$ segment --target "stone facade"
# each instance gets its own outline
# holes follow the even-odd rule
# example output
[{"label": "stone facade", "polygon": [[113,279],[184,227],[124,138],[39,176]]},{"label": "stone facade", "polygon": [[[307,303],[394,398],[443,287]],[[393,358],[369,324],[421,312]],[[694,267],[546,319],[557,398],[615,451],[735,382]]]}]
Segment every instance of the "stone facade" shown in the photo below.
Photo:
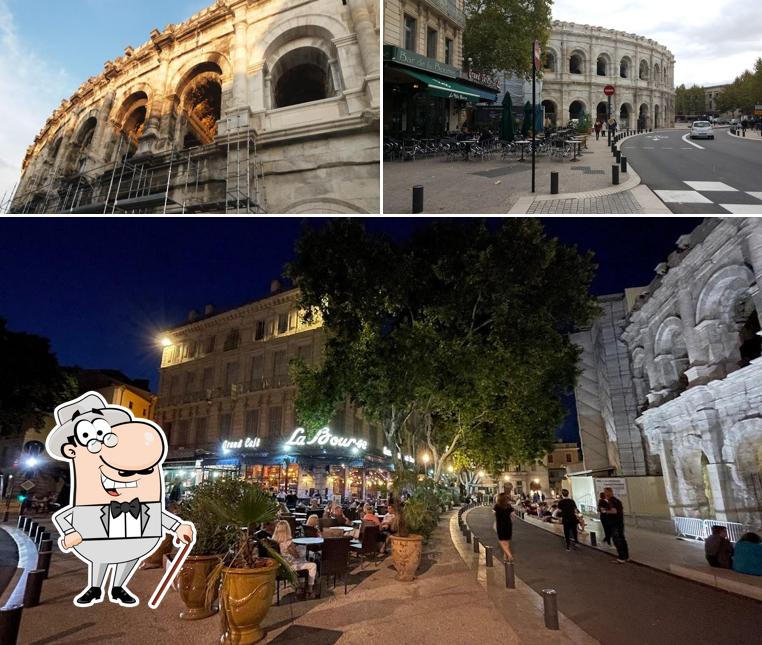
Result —
[{"label": "stone facade", "polygon": [[678,241],[678,249],[657,270],[658,276],[637,303],[621,336],[628,348],[639,416],[636,421],[646,436],[651,452],[660,458],[670,510],[673,516],[701,517],[740,522],[759,527],[762,523],[762,367],[759,314],[762,308],[762,221],[752,218],[711,219]]},{"label": "stone facade", "polygon": [[603,28],[558,21],[554,21],[545,54],[542,97],[547,116],[562,126],[572,118],[577,118],[582,110],[594,119],[598,115],[607,116],[607,99],[603,90],[606,85],[615,85],[616,92],[612,99],[612,115],[617,119],[620,128],[636,128],[640,117],[644,128],[673,127],[675,118],[674,105],[674,57],[669,50],[652,40],[641,36]]},{"label": "stone facade", "polygon": [[306,0],[294,3],[281,0],[220,0],[183,23],[152,31],[149,42],[136,48],[128,47],[122,57],[106,63],[103,73],[88,80],[53,113],[29,150],[11,212],[201,212],[358,213],[379,211],[380,18],[378,0]]}]

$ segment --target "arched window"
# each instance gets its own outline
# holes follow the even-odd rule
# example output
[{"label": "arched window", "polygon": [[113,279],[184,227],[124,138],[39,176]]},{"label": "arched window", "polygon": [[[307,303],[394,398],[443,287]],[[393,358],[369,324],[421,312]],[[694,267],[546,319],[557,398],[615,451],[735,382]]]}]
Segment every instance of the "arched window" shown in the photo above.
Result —
[{"label": "arched window", "polygon": [[550,123],[553,127],[557,127],[557,107],[555,102],[551,100],[545,100],[541,102],[545,112],[545,117]]},{"label": "arched window", "polygon": [[573,53],[569,60],[569,72],[572,74],[584,74],[584,60],[583,56],[579,53]]},{"label": "arched window", "polygon": [[661,83],[662,79],[662,77],[660,71],[660,67],[658,63],[655,63],[653,69],[653,75],[654,79],[657,83]]},{"label": "arched window", "polygon": [[208,62],[197,66],[188,74],[178,91],[182,117],[180,127],[183,128],[181,135],[182,147],[186,148],[213,143],[217,135],[219,122],[222,112],[222,70],[216,63]]},{"label": "arched window", "polygon": [[578,100],[572,102],[569,107],[569,119],[582,119],[585,114],[585,104]]},{"label": "arched window", "polygon": [[133,156],[137,150],[139,140],[144,130],[147,114],[148,97],[145,92],[139,91],[129,96],[124,102],[119,112],[117,117],[121,127],[121,133],[123,137],[122,150],[119,156],[124,156],[125,152],[128,157]]},{"label": "arched window", "polygon": [[545,54],[543,67],[544,71],[552,73],[556,72],[556,57],[555,53],[551,51],[547,51]]},{"label": "arched window", "polygon": [[321,100],[334,95],[334,89],[328,57],[323,50],[314,47],[304,46],[289,51],[277,60],[271,73],[271,80],[273,91],[274,107],[279,108]]},{"label": "arched window", "polygon": [[75,173],[81,173],[84,169],[88,159],[88,150],[93,140],[98,120],[94,117],[90,117],[83,125],[77,138],[75,144],[75,149],[77,156],[75,167]]},{"label": "arched window", "polygon": [[607,55],[601,54],[597,59],[596,70],[598,76],[609,76],[609,59]]},{"label": "arched window", "polygon": [[735,308],[734,315],[734,319],[739,335],[739,345],[740,359],[739,366],[742,367],[749,365],[752,360],[759,358],[762,354],[762,337],[758,335],[761,330],[760,321],[751,296],[747,294],[739,298]]},{"label": "arched window", "polygon": [[620,62],[620,78],[630,78],[631,74],[631,61],[629,57],[623,57]]},{"label": "arched window", "polygon": [[649,66],[647,60],[641,60],[639,68],[639,76],[640,80],[649,80]]}]

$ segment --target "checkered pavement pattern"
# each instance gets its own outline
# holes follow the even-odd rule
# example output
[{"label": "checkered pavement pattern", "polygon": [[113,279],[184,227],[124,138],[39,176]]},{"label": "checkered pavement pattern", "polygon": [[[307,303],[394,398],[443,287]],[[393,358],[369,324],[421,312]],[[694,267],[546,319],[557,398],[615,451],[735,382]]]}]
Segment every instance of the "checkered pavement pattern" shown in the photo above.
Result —
[{"label": "checkered pavement pattern", "polygon": [[656,194],[668,207],[675,206],[697,205],[703,213],[707,209],[719,214],[758,214],[762,215],[762,192],[746,191],[737,189],[726,183],[710,181],[685,181],[686,188],[678,190],[653,190]]}]

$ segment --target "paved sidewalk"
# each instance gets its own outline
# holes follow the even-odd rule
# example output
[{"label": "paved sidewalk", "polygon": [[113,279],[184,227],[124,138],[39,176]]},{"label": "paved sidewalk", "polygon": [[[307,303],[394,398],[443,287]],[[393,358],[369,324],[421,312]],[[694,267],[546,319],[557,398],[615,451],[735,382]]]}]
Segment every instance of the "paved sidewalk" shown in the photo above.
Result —
[{"label": "paved sidewalk", "polygon": [[[531,194],[531,164],[527,161],[449,161],[439,158],[402,162],[384,162],[384,210],[385,214],[410,213],[412,208],[412,185],[424,186],[424,214],[460,214],[477,213],[500,214],[639,214],[646,213],[661,214],[670,212],[648,188],[640,185],[640,178],[632,168],[620,175],[620,185],[612,186],[612,166],[615,162],[604,135],[597,142],[594,135],[588,135],[588,147],[576,162],[538,157],[536,173],[536,192]],[[550,195],[550,172],[559,172],[559,195]]]}]

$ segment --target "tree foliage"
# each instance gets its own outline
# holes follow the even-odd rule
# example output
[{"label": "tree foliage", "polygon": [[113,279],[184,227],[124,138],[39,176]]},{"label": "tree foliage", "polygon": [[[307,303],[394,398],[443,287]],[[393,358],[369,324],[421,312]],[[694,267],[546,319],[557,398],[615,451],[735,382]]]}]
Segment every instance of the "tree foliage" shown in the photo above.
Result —
[{"label": "tree foliage", "polygon": [[533,55],[532,43],[538,39],[543,47],[549,38],[551,26],[551,0],[464,0],[464,9],[466,16],[466,25],[463,37],[464,58],[473,58],[473,69],[485,72],[503,71],[525,77],[531,74]]},{"label": "tree foliage", "polygon": [[718,95],[717,106],[719,111],[724,112],[739,110],[746,115],[753,115],[755,105],[762,104],[762,58],[757,58],[753,70],[747,70],[737,78]]},{"label": "tree foliage", "polygon": [[706,111],[705,102],[705,93],[703,88],[695,85],[688,89],[684,84],[676,88],[675,103],[676,114],[681,115],[701,115]]},{"label": "tree foliage", "polygon": [[51,414],[57,405],[76,396],[77,390],[76,380],[59,366],[56,356],[52,353],[49,339],[40,336],[8,330],[4,319],[0,318],[0,434],[7,435],[20,432],[25,424],[38,428],[42,426],[45,417]]},{"label": "tree foliage", "polygon": [[296,400],[299,419],[324,418],[329,409],[347,396],[373,421],[381,425],[391,452],[416,455],[423,449],[431,456],[436,481],[445,463],[458,452],[479,463],[509,464],[547,454],[565,412],[559,397],[574,384],[578,349],[569,343],[566,332],[590,320],[597,308],[587,291],[595,269],[591,258],[546,237],[539,221],[510,219],[491,226],[479,220],[433,222],[400,244],[382,235],[368,233],[358,220],[335,220],[320,229],[306,229],[298,243],[296,258],[286,271],[302,293],[302,307],[321,314],[328,335],[324,359],[319,367],[293,372],[300,388],[304,383],[306,394]]}]

